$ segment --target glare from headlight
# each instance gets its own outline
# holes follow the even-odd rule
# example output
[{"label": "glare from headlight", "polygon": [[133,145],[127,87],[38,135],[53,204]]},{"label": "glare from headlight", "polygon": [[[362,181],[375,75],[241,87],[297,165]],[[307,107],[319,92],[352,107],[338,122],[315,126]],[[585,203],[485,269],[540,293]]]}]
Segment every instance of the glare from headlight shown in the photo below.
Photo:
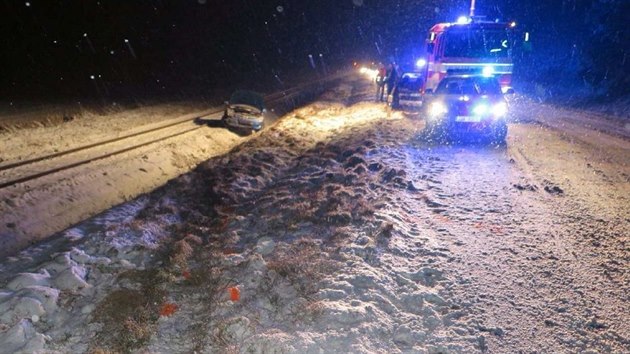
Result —
[{"label": "glare from headlight", "polygon": [[434,102],[430,105],[429,110],[429,114],[431,117],[435,117],[439,116],[448,112],[447,108],[443,103],[439,102]]},{"label": "glare from headlight", "polygon": [[489,108],[486,104],[479,104],[473,108],[473,111],[474,115],[480,116],[485,114],[488,112]]},{"label": "glare from headlight", "polygon": [[359,69],[359,72],[363,74],[372,80],[375,79],[378,74],[378,70],[371,69],[364,66]]},{"label": "glare from headlight", "polygon": [[496,117],[502,117],[506,115],[508,110],[507,104],[505,102],[501,102],[496,104],[492,107],[492,114]]},{"label": "glare from headlight", "polygon": [[495,71],[494,72],[494,67],[490,66],[484,66],[482,70],[482,75],[486,77],[490,77],[490,76],[494,75]]},{"label": "glare from headlight", "polygon": [[465,16],[461,16],[457,19],[457,23],[460,24],[466,24],[471,22],[471,19],[469,17]]}]

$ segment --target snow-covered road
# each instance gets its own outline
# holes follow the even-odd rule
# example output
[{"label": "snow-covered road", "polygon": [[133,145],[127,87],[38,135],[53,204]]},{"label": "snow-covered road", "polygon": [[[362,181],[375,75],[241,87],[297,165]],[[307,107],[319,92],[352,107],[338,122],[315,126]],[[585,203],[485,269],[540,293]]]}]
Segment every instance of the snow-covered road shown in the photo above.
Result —
[{"label": "snow-covered road", "polygon": [[159,189],[64,231],[54,243],[55,255],[44,243],[0,264],[0,352],[153,352],[168,353],[211,352],[407,352],[430,353],[471,352],[629,352],[630,346],[629,274],[630,196],[630,142],[617,135],[537,122],[536,112],[554,113],[552,108],[517,105],[506,146],[430,142],[423,136],[423,120],[412,112],[390,111],[372,100],[372,87],[363,78],[353,77],[321,96],[318,101],[283,116],[274,126],[227,153],[211,159]]}]

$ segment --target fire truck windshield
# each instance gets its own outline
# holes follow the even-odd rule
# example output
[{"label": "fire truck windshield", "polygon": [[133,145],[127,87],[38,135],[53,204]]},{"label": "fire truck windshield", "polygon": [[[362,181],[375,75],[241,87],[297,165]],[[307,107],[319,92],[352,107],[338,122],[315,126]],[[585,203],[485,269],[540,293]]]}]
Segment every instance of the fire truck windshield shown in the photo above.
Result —
[{"label": "fire truck windshield", "polygon": [[484,58],[509,57],[509,45],[508,34],[506,30],[492,29],[451,28],[442,35],[444,40],[444,57]]}]

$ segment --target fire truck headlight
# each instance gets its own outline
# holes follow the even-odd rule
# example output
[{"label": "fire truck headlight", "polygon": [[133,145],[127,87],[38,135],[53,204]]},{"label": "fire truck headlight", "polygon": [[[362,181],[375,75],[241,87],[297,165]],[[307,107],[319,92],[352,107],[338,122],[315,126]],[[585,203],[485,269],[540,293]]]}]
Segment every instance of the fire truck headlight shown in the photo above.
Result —
[{"label": "fire truck headlight", "polygon": [[508,110],[507,103],[503,102],[502,102],[495,104],[492,108],[492,113],[495,118],[499,118],[503,117],[507,114]]},{"label": "fire truck headlight", "polygon": [[494,67],[490,66],[485,66],[484,68],[483,66],[482,72],[483,76],[489,77],[493,75],[495,72]]},{"label": "fire truck headlight", "polygon": [[441,102],[433,102],[429,107],[429,117],[434,119],[442,115],[447,113],[448,111],[447,107]]},{"label": "fire truck headlight", "polygon": [[418,59],[416,63],[416,67],[421,68],[423,68],[427,63],[425,59],[421,58],[422,59]]}]

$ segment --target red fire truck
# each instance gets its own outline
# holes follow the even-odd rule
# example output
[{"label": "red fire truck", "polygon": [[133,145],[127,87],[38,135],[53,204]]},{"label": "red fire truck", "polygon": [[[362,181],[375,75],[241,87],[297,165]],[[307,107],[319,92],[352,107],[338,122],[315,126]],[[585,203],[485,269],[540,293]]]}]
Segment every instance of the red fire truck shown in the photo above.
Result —
[{"label": "red fire truck", "polygon": [[487,75],[493,75],[497,77],[503,90],[506,91],[511,85],[513,68],[512,55],[512,33],[515,26],[514,22],[509,23],[485,21],[474,17],[460,18],[456,23],[440,23],[435,25],[430,29],[427,41],[427,55],[425,61],[419,64],[425,67],[423,93],[429,90],[434,91],[440,81],[448,75],[482,74]]}]

